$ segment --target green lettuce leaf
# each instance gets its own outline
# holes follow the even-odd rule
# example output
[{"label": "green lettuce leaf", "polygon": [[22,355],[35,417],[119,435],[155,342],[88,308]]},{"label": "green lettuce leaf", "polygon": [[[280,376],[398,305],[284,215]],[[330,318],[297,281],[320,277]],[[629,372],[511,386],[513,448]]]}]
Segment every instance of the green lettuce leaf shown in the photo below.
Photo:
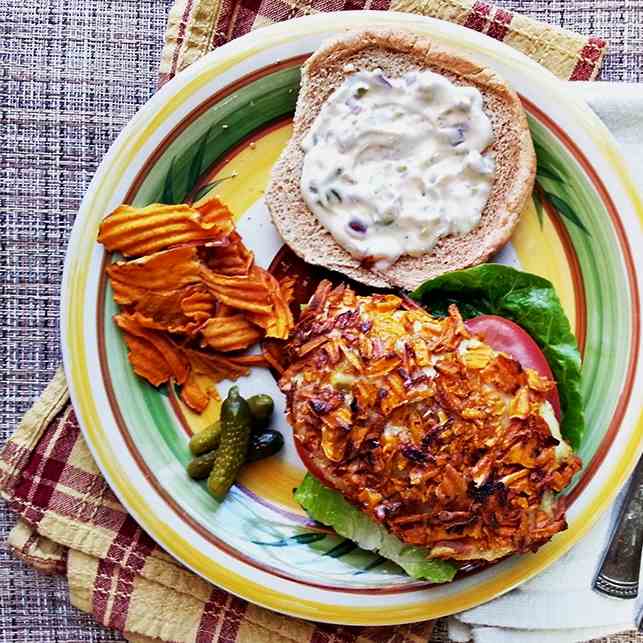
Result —
[{"label": "green lettuce leaf", "polygon": [[448,305],[455,302],[465,320],[481,314],[494,314],[508,318],[524,328],[542,349],[557,382],[563,415],[561,425],[562,434],[575,450],[579,448],[585,429],[581,388],[581,361],[575,337],[552,284],[546,279],[499,264],[486,264],[475,267],[449,273],[428,281],[417,288],[410,296],[420,302],[434,315],[447,315]]},{"label": "green lettuce leaf", "polygon": [[436,559],[428,559],[426,549],[405,544],[357,508],[352,505],[338,492],[327,488],[308,472],[295,492],[294,496],[311,518],[334,529],[336,533],[355,542],[363,549],[377,552],[383,557],[395,562],[411,577],[438,583],[451,581],[456,573],[457,567],[453,562]]}]

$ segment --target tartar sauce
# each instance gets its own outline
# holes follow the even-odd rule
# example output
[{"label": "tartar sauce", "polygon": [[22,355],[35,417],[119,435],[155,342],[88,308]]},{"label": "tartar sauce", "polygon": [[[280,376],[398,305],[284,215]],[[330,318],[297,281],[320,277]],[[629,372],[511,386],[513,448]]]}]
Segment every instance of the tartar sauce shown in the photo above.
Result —
[{"label": "tartar sauce", "polygon": [[308,207],[339,244],[356,258],[373,260],[379,269],[387,268],[403,255],[418,256],[429,252],[442,236],[467,233],[478,224],[492,185],[495,163],[489,152],[483,153],[493,140],[492,124],[483,110],[482,96],[476,88],[455,85],[445,77],[428,71],[412,72],[396,78],[388,78],[379,70],[352,73],[325,103],[301,145],[305,153],[300,189]]}]

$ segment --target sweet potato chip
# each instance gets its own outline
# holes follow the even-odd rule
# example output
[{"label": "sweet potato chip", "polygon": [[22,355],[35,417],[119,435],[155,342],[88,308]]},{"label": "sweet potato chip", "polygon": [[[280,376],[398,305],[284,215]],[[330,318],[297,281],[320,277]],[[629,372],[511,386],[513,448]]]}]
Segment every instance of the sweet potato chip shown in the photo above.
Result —
[{"label": "sweet potato chip", "polygon": [[200,213],[201,217],[201,222],[205,225],[214,225],[228,234],[234,232],[234,222],[232,214],[228,208],[214,195],[206,196],[192,204],[192,207]]},{"label": "sweet potato chip", "polygon": [[189,244],[197,244],[227,243],[227,237],[233,229],[232,218],[218,215],[204,214],[186,204],[172,205],[153,204],[143,208],[137,208],[127,205],[121,205],[103,220],[99,229],[98,241],[104,245],[108,251],[118,251],[127,257],[139,257],[173,247]]},{"label": "sweet potato chip", "polygon": [[217,301],[216,316],[224,317],[234,315],[237,311],[232,307]]},{"label": "sweet potato chip", "polygon": [[242,376],[247,375],[249,371],[249,366],[238,363],[232,358],[220,354],[190,349],[186,349],[185,352],[188,359],[194,372],[203,375],[210,377],[215,383],[225,379],[235,380]]},{"label": "sweet potato chip", "polygon": [[155,320],[151,317],[145,315],[139,312],[135,312],[131,313],[120,313],[127,317],[132,324],[136,324],[141,328],[152,330],[158,330],[162,331],[166,330],[165,325],[160,322]]},{"label": "sweet potato chip", "polygon": [[198,321],[204,321],[215,314],[217,308],[217,304],[216,300],[210,292],[200,288],[191,290],[181,301],[181,309],[184,315]]},{"label": "sweet potato chip", "polygon": [[172,374],[171,368],[162,355],[155,347],[152,343],[141,337],[131,334],[127,332],[123,332],[123,338],[129,350],[128,357],[135,373],[147,380],[151,384],[156,387],[168,381]]},{"label": "sweet potato chip", "polygon": [[259,367],[269,367],[269,365],[263,354],[247,354],[245,355],[226,356],[228,360],[233,363],[240,366]]},{"label": "sweet potato chip", "polygon": [[199,273],[203,282],[217,299],[223,303],[237,309],[260,313],[268,314],[272,312],[272,306],[268,290],[265,284],[260,270],[255,266],[247,276],[227,276],[216,273],[203,265]]},{"label": "sweet potato chip", "polygon": [[263,283],[272,305],[270,311],[266,313],[251,313],[247,315],[253,322],[265,329],[267,337],[272,337],[280,339],[286,339],[294,325],[294,320],[287,301],[281,289],[280,283],[276,280],[274,276],[255,265],[254,270]]},{"label": "sweet potato chip", "polygon": [[152,330],[165,331],[175,334],[181,334],[190,336],[194,335],[200,328],[203,322],[190,320],[189,318],[176,319],[172,320],[166,319],[158,319],[142,313],[135,309],[132,313],[126,313],[132,321],[137,323],[143,328]]},{"label": "sweet potato chip", "polygon": [[153,346],[167,364],[175,380],[178,384],[182,384],[186,381],[190,369],[190,365],[182,350],[177,347],[164,333],[144,327],[136,316],[126,313],[120,313],[114,317],[116,324],[124,331],[129,334],[144,340]]},{"label": "sweet potato chip", "polygon": [[201,347],[208,346],[216,350],[227,352],[245,349],[259,341],[263,334],[259,328],[246,319],[244,315],[238,314],[227,317],[217,317],[211,318],[199,329],[202,336]]},{"label": "sweet potato chip", "polygon": [[123,309],[113,318],[121,330],[129,348],[129,358],[136,372],[156,386],[171,379],[182,386],[181,397],[186,405],[200,414],[217,390],[207,390],[208,379],[214,383],[224,379],[235,379],[249,373],[249,367],[270,365],[264,354],[238,354],[259,341],[267,333],[286,338],[293,324],[288,305],[293,296],[294,279],[281,284],[264,270],[254,265],[254,256],[236,231],[232,214],[215,196],[207,196],[192,204],[170,205],[153,204],[142,209],[123,204],[105,218],[100,227],[98,239],[109,251],[120,252],[130,259],[113,263],[106,268],[114,293],[115,300]]},{"label": "sweet potato chip", "polygon": [[285,349],[284,343],[278,340],[265,340],[262,344],[262,354],[268,366],[276,371],[280,375],[284,373],[289,361]]},{"label": "sweet potato chip", "polygon": [[[203,303],[199,301],[199,311],[191,302],[187,307],[189,315],[185,311],[184,303],[187,299],[194,301],[199,299],[200,295],[198,288],[189,286],[182,289],[162,292],[144,291],[132,307],[132,312],[139,317],[140,324],[144,327],[187,335],[193,335],[210,315],[204,308]],[[212,299],[211,308],[213,309],[215,304]],[[211,297],[207,292],[206,296]]]},{"label": "sweet potato chip", "polygon": [[186,290],[182,289],[177,290],[159,291],[144,291],[134,304],[134,311],[161,323],[163,328],[171,324],[177,324],[187,320],[181,307],[181,302],[186,295]]},{"label": "sweet potato chip", "polygon": [[210,269],[219,274],[230,276],[248,275],[254,262],[254,255],[242,242],[240,237],[237,233],[233,233],[230,237],[230,244],[226,246],[211,249],[208,254],[207,264]]},{"label": "sweet potato chip", "polygon": [[187,349],[185,352],[192,370],[181,390],[180,396],[184,403],[197,413],[203,412],[208,405],[210,399],[218,398],[218,393],[214,387],[204,391],[202,385],[199,381],[199,376],[204,376],[216,383],[224,379],[236,380],[240,376],[247,375],[250,366],[260,365],[263,360],[262,356],[239,356],[231,358],[217,354]]},{"label": "sweet potato chip", "polygon": [[130,304],[136,302],[147,291],[167,291],[176,290],[199,281],[199,270],[201,265],[198,260],[196,247],[183,247],[157,253],[131,261],[113,263],[107,266],[106,271],[111,281],[114,292],[115,301],[120,304]]},{"label": "sweet potato chip", "polygon": [[199,384],[197,376],[193,369],[181,389],[180,396],[184,403],[193,410],[198,413],[202,413],[207,407],[211,397],[205,392],[204,392]]},{"label": "sweet potato chip", "polygon": [[112,289],[115,302],[122,305],[132,304],[143,296],[147,291],[143,288],[132,285],[122,281],[111,280]]},{"label": "sweet potato chip", "polygon": [[281,292],[284,300],[286,304],[290,304],[294,299],[294,291],[296,282],[295,278],[291,276],[288,276],[281,279],[279,283]]}]

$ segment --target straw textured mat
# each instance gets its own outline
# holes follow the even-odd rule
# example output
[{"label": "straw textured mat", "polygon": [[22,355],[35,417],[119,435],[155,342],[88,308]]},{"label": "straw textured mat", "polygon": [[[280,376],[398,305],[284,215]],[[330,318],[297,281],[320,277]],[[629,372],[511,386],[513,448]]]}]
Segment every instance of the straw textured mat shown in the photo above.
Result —
[{"label": "straw textured mat", "polygon": [[[154,90],[167,15],[173,2],[167,0],[0,0],[0,215],[3,223],[0,241],[0,382],[0,444],[7,438],[28,406],[51,378],[59,361],[58,298],[66,241],[78,205],[101,158],[120,129]],[[0,550],[0,641],[100,641],[121,640],[116,633],[96,626],[91,619],[69,606],[65,581],[38,574],[4,550]],[[611,47],[603,66],[602,79],[641,81],[643,74],[643,0],[585,0],[579,1],[499,0],[498,5],[550,23],[607,39]],[[4,505],[0,505],[0,542],[4,542],[14,520]],[[611,643],[643,642],[643,638],[617,637]],[[446,640],[444,633],[437,629],[434,640]]]}]

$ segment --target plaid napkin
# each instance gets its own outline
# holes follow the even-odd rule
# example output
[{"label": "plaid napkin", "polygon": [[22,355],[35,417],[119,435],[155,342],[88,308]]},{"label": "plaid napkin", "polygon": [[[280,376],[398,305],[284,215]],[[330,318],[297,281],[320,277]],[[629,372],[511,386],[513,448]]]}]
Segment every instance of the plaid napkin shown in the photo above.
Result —
[{"label": "plaid napkin", "polygon": [[[83,439],[69,399],[64,373],[60,370],[0,452],[0,493],[20,518],[8,539],[13,552],[34,567],[48,574],[66,574],[73,605],[93,615],[99,623],[121,631],[130,641],[225,642],[315,643],[426,642],[431,635],[431,622],[386,628],[346,627],[317,624],[279,615],[236,598],[191,573],[157,547],[126,512],[100,474]],[[258,27],[297,16],[331,10],[364,8],[400,10],[446,19],[483,32],[522,50],[561,78],[587,80],[595,78],[606,49],[605,41],[554,28],[481,2],[462,0],[351,0],[343,4],[332,0],[309,0],[298,5],[292,0],[178,0],[170,12],[161,65],[161,83],[218,45]]]},{"label": "plaid napkin", "polygon": [[13,436],[0,452],[0,492],[20,518],[7,543],[17,555],[44,573],[67,574],[71,600],[75,606],[90,613],[103,625],[122,631],[128,639],[135,641],[150,639],[202,643],[214,641],[229,643],[268,641],[272,643],[374,643],[394,640],[398,643],[425,643],[430,637],[431,623],[422,623],[393,628],[369,628],[328,626],[282,616],[250,604],[210,584],[187,570],[166,554],[142,531],[113,494],[97,468],[83,439],[69,399],[64,375],[61,368],[39,399],[25,416]]},{"label": "plaid napkin", "polygon": [[161,84],[211,50],[256,28],[297,17],[330,11],[371,9],[409,12],[441,19],[468,27],[511,45],[540,63],[563,80],[595,80],[608,46],[603,39],[592,36],[588,37],[534,20],[478,0],[303,0],[243,0],[177,0],[170,12],[160,66],[160,80]]}]

